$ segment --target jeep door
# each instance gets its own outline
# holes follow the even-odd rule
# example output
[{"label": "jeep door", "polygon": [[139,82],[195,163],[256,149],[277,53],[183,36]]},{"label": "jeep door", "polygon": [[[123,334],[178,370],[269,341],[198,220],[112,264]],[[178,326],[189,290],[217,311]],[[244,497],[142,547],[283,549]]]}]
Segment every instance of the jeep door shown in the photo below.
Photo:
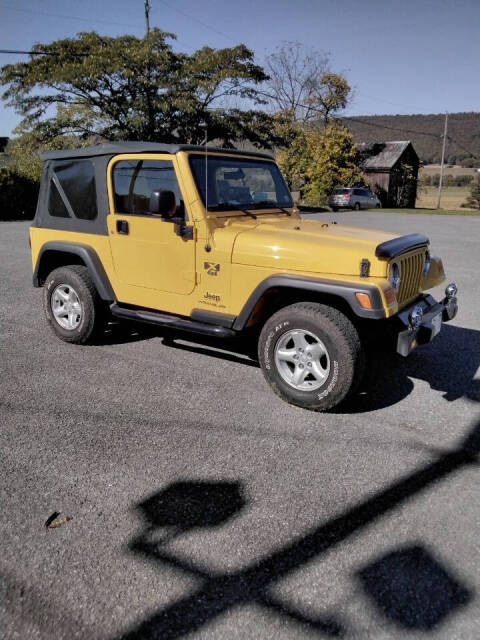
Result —
[{"label": "jeep door", "polygon": [[[110,213],[107,219],[112,257],[115,272],[120,283],[129,287],[129,299],[122,301],[136,303],[135,289],[139,289],[187,295],[193,291],[195,284],[195,243],[193,239],[185,239],[177,234],[182,217],[188,223],[188,217],[176,171],[176,159],[169,155],[131,154],[117,156],[111,161],[108,170]],[[149,209],[151,193],[163,190],[174,191],[177,208],[173,221],[152,214]]]}]

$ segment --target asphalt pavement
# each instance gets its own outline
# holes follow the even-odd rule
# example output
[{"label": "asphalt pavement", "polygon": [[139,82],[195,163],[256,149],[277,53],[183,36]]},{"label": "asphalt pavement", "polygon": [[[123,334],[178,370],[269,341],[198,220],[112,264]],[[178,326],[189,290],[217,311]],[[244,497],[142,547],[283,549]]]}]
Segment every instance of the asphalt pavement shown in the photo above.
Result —
[{"label": "asphalt pavement", "polygon": [[[349,404],[333,413],[319,414],[288,406],[271,392],[255,362],[241,353],[221,350],[222,343],[201,344],[115,326],[97,346],[70,346],[54,337],[43,318],[41,290],[32,288],[27,223],[0,223],[0,637],[7,639],[259,639],[289,640],[306,638],[479,640],[480,634],[480,493],[478,489],[480,438],[480,218],[357,212],[308,216],[403,233],[420,232],[431,237],[432,252],[443,257],[448,279],[458,283],[460,312],[430,345],[418,349],[409,358],[378,356],[370,363],[365,383]],[[47,530],[44,522],[57,511],[59,527]]]}]

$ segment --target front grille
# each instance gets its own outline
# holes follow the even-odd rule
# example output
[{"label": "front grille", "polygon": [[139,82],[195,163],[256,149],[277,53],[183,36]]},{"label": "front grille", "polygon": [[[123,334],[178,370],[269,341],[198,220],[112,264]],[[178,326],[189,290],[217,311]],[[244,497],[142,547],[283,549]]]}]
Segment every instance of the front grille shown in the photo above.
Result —
[{"label": "front grille", "polygon": [[409,301],[417,296],[420,291],[420,284],[424,262],[424,251],[409,255],[404,257],[400,256],[394,260],[400,265],[401,280],[397,295],[397,300],[400,305]]}]

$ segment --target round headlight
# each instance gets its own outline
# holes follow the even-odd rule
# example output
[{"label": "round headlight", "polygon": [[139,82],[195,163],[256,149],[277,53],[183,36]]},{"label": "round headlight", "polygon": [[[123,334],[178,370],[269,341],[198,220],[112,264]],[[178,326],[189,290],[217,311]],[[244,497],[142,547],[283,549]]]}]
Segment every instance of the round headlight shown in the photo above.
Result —
[{"label": "round headlight", "polygon": [[394,262],[390,265],[389,276],[389,280],[391,285],[394,290],[398,289],[400,285],[401,277],[400,267],[398,263]]},{"label": "round headlight", "polygon": [[431,259],[430,252],[426,249],[424,260],[423,270],[423,274],[425,277],[428,273],[430,269],[431,263]]}]

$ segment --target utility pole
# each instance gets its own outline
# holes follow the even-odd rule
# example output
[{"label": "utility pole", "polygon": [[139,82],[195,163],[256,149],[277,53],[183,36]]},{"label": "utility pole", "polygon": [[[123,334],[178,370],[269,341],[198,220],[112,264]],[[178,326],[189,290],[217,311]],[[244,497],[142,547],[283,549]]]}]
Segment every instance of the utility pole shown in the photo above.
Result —
[{"label": "utility pole", "polygon": [[149,33],[150,28],[149,25],[149,13],[150,9],[149,0],[144,0],[145,17],[146,37]]},{"label": "utility pole", "polygon": [[443,140],[442,151],[440,172],[439,187],[438,196],[437,209],[440,209],[441,203],[441,199],[443,179],[444,163],[447,134],[448,118],[448,114],[446,111],[445,118]]}]

